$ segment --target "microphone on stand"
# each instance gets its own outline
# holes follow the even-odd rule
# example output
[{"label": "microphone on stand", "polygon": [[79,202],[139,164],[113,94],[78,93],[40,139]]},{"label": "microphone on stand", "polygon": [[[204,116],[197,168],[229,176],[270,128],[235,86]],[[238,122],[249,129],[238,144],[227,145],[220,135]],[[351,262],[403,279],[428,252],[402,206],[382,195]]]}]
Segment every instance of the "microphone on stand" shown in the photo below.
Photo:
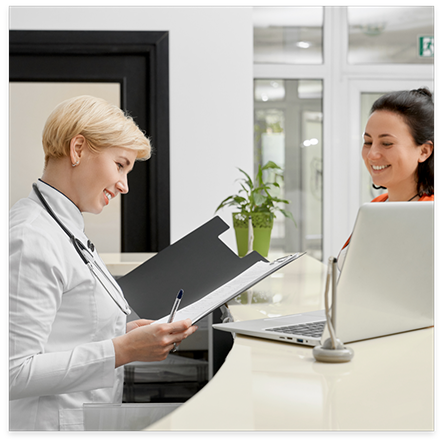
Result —
[{"label": "microphone on stand", "polygon": [[[336,276],[337,260],[334,256],[329,258],[327,277],[325,289],[325,307],[326,321],[330,336],[322,345],[316,346],[313,350],[313,354],[315,359],[320,362],[331,363],[338,363],[349,362],[355,354],[351,348],[346,348],[340,340],[336,337],[334,327],[336,324]],[[332,298],[331,309],[329,309],[329,303],[328,299],[329,285],[332,278]]]}]

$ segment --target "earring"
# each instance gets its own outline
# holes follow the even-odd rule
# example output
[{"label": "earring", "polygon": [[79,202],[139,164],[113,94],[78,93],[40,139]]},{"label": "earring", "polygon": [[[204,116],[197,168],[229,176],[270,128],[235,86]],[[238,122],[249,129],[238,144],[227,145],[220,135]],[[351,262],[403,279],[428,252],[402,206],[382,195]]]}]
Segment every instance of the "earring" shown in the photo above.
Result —
[{"label": "earring", "polygon": [[77,162],[72,164],[72,167],[74,167],[78,165],[79,164],[79,160],[77,160]]}]

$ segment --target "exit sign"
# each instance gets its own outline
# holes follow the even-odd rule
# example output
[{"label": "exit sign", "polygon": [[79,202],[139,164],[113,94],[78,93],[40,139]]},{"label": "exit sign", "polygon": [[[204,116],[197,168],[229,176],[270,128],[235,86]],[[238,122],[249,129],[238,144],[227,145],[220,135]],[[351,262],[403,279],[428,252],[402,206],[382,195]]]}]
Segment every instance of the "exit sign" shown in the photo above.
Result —
[{"label": "exit sign", "polygon": [[419,39],[419,56],[422,57],[433,57],[434,55],[434,36],[420,36]]}]

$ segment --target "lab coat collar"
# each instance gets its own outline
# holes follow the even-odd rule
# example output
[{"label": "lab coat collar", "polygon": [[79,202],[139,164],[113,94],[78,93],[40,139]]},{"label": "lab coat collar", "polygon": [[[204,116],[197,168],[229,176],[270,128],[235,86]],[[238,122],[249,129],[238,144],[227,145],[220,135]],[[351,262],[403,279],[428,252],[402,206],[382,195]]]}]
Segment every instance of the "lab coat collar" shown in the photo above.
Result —
[{"label": "lab coat collar", "polygon": [[[39,179],[37,183],[38,188],[54,212],[64,225],[65,224],[69,229],[77,229],[84,233],[84,220],[82,214],[76,205],[64,194],[55,188]],[[34,191],[31,191],[30,198],[40,204],[40,201]]]}]

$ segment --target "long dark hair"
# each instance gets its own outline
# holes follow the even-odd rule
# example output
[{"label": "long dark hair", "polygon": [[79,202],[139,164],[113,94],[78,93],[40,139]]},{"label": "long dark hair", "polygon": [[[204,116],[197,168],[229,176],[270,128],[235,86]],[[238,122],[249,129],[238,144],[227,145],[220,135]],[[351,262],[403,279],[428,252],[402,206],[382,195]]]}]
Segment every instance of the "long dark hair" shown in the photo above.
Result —
[{"label": "long dark hair", "polygon": [[[434,142],[434,105],[432,93],[426,87],[409,91],[397,91],[386,94],[376,100],[372,106],[370,113],[377,111],[389,111],[402,116],[409,127],[416,145],[422,145],[429,141]],[[425,162],[419,163],[417,171],[417,192],[421,197],[423,194],[434,195],[434,151]]]}]

